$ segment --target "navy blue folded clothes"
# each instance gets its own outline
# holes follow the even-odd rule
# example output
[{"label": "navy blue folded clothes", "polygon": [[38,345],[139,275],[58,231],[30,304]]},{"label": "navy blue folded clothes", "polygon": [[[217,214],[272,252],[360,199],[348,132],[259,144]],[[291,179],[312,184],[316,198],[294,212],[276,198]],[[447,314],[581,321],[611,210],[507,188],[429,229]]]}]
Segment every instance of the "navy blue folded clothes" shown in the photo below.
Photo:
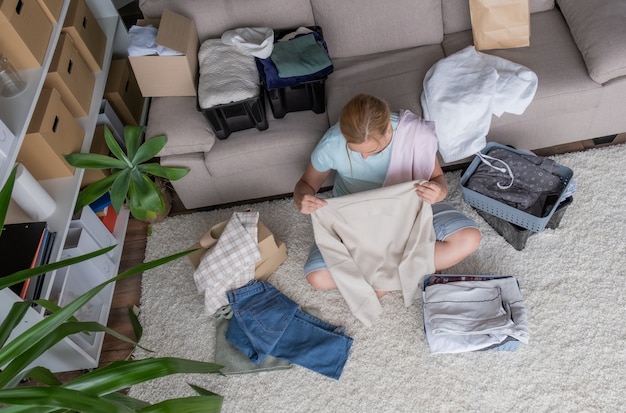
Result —
[{"label": "navy blue folded clothes", "polygon": [[491,149],[487,155],[478,154],[481,158],[482,162],[467,181],[466,187],[474,191],[538,217],[544,217],[551,209],[564,189],[564,185],[559,176],[559,165],[551,159],[529,154],[520,154],[501,148]]},{"label": "navy blue folded clothes", "polygon": [[[316,80],[324,79],[335,70],[327,53],[327,47],[325,42],[320,34],[316,32],[311,33],[300,35],[291,40],[275,43],[273,53],[269,58],[263,59],[256,58],[257,67],[262,84],[269,90],[293,86]],[[299,71],[293,71],[287,76],[279,74],[279,69],[273,59],[274,52],[278,50],[277,55],[280,63],[281,58],[285,60],[284,52],[290,49],[282,45],[300,39],[300,37],[309,36],[303,44],[315,51],[312,62],[306,62],[307,56],[302,57],[303,60],[298,61],[298,57],[292,59],[292,67],[298,67],[299,62]],[[310,41],[311,35],[315,41],[315,47]],[[323,63],[327,61],[327,65]]]},{"label": "navy blue folded clothes", "polygon": [[252,281],[244,287],[228,292],[228,298],[233,314],[226,335],[226,339],[249,358],[253,363],[258,364],[269,356],[286,360],[336,380],[340,377],[348,358],[353,339],[344,334],[344,328],[335,326],[302,311],[297,304],[267,282]]}]

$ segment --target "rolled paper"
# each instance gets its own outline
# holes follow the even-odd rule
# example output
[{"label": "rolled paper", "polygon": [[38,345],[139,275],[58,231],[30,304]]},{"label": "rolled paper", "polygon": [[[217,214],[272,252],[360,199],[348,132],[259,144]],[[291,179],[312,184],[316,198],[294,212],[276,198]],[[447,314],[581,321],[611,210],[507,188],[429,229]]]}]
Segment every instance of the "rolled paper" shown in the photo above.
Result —
[{"label": "rolled paper", "polygon": [[54,200],[25,167],[24,165],[18,164],[15,183],[12,194],[12,198],[34,221],[41,221],[45,220],[52,215],[56,208],[56,204]]}]

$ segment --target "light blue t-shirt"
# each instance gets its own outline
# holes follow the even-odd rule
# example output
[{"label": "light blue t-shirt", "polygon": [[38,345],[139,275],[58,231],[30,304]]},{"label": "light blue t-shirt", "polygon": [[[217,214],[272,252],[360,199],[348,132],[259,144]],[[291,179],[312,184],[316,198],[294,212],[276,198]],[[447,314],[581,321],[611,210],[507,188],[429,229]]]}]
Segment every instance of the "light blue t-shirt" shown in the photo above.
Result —
[{"label": "light blue t-shirt", "polygon": [[392,113],[390,118],[393,130],[392,141],[382,152],[368,156],[365,160],[360,154],[349,149],[337,123],[326,132],[312,153],[311,158],[312,165],[318,171],[323,172],[334,169],[336,172],[333,190],[333,196],[339,196],[373,189],[380,188],[384,182],[391,157],[391,149],[399,119],[397,113]]}]

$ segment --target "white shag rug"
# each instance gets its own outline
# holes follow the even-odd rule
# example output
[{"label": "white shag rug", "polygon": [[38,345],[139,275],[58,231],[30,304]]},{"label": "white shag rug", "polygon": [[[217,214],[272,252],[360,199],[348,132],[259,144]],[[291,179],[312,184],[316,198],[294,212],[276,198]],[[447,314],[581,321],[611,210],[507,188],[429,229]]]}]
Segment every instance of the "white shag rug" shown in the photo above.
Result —
[{"label": "white shag rug", "polygon": [[[530,342],[513,352],[483,352],[431,355],[423,331],[421,298],[406,308],[399,292],[382,297],[383,315],[368,329],[352,316],[338,291],[314,291],[303,277],[302,270],[313,236],[309,217],[299,213],[289,199],[172,217],[154,226],[146,248],[146,261],[189,248],[210,226],[229,218],[232,212],[251,208],[260,212],[260,218],[288,247],[288,258],[268,281],[302,306],[318,308],[324,320],[336,325],[344,325],[354,342],[342,376],[337,382],[299,366],[286,370],[230,376],[208,375],[175,375],[132,387],[129,395],[152,402],[195,394],[186,383],[194,383],[224,396],[223,412],[548,412],[605,412],[624,411],[626,380],[626,172],[626,144],[552,157],[573,170],[578,189],[557,230],[546,230],[530,237],[523,251],[515,250],[463,201],[458,186],[460,171],[447,173],[450,201],[478,223],[483,234],[480,250],[446,273],[514,275],[518,278],[529,314]],[[140,343],[156,353],[136,350],[135,357],[174,356],[212,362],[214,354],[215,326],[213,318],[203,312],[203,296],[198,294],[192,277],[193,268],[185,258],[143,274],[141,319],[145,333]]]}]

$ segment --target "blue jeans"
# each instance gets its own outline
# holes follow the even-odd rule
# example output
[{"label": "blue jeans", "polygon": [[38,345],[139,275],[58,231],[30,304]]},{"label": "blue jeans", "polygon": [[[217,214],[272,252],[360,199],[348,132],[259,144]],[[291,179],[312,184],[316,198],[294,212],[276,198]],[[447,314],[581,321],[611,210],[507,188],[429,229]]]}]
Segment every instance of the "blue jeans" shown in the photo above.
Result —
[{"label": "blue jeans", "polygon": [[246,355],[254,364],[259,364],[268,355],[286,360],[334,379],[339,378],[346,363],[353,340],[344,334],[344,328],[331,325],[300,310],[299,305],[284,295],[268,282],[252,281],[245,286],[227,293],[233,316],[226,334],[227,340]]}]

